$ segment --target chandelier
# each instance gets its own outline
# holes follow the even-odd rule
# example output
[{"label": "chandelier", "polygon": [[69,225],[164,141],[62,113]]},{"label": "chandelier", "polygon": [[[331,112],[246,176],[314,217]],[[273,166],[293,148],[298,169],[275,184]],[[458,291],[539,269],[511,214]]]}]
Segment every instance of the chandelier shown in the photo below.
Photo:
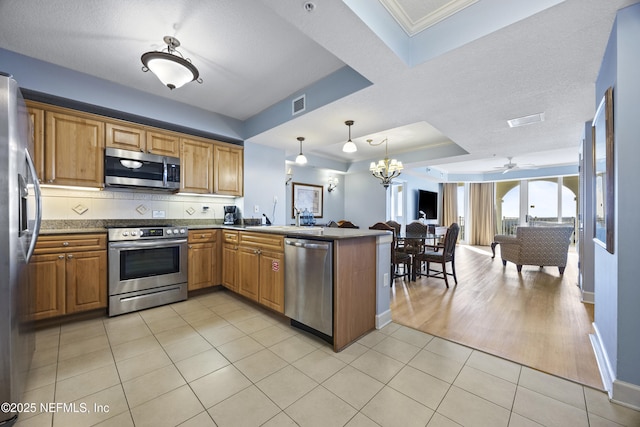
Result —
[{"label": "chandelier", "polygon": [[163,84],[172,90],[192,81],[196,81],[202,83],[198,70],[187,57],[186,60],[176,48],[180,46],[180,42],[176,38],[166,35],[163,39],[168,47],[162,51],[152,51],[144,53],[141,57],[143,72],[150,71],[156,75]]},{"label": "chandelier", "polygon": [[385,142],[385,158],[377,162],[371,162],[369,170],[370,170],[373,176],[381,180],[381,184],[386,188],[388,188],[392,180],[400,175],[403,168],[402,162],[395,159],[390,160],[388,157],[388,140],[386,138],[375,145],[371,139],[366,140],[370,146],[377,146]]}]

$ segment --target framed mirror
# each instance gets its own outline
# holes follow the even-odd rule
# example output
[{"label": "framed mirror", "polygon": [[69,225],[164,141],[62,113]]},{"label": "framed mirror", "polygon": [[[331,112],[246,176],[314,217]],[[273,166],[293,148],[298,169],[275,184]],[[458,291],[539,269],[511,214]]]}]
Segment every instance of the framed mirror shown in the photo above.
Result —
[{"label": "framed mirror", "polygon": [[592,126],[593,160],[594,218],[595,224],[593,237],[595,242],[613,254],[615,241],[614,230],[615,223],[614,208],[614,152],[613,99],[613,88],[609,87],[606,91],[597,109]]}]

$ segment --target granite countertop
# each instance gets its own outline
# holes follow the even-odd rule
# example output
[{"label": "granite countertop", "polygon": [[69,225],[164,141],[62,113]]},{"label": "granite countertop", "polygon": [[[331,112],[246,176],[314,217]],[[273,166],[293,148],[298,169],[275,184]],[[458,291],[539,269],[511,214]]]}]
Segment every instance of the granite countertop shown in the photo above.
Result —
[{"label": "granite countertop", "polygon": [[[306,238],[320,240],[336,240],[385,235],[391,232],[380,230],[357,229],[311,226],[284,226],[280,225],[264,226],[226,225],[218,223],[201,223],[193,224],[175,223],[176,226],[186,226],[190,230],[213,229],[228,229],[240,231],[248,231],[282,235],[297,238]],[[113,221],[85,221],[81,223],[76,221],[53,220],[55,221],[44,221],[40,231],[41,235],[81,234],[100,233],[106,233],[106,226],[125,226],[121,224],[112,224]],[[144,227],[153,224],[135,224]]]}]

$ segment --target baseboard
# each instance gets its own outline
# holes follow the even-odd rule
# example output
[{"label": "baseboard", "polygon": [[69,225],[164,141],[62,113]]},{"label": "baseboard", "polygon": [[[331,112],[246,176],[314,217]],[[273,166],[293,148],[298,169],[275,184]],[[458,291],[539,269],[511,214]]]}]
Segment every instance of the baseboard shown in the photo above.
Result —
[{"label": "baseboard", "polygon": [[594,292],[590,292],[582,291],[581,294],[581,302],[586,303],[594,304],[595,302],[595,294]]},{"label": "baseboard", "polygon": [[376,325],[376,329],[381,329],[392,322],[392,318],[391,311],[390,309],[380,314],[377,314],[375,318]]},{"label": "baseboard", "polygon": [[640,386],[615,379],[613,383],[613,389],[611,399],[612,402],[622,405],[637,411],[640,411]]},{"label": "baseboard", "polygon": [[612,397],[613,383],[615,378],[615,374],[610,363],[601,338],[597,325],[593,323],[593,327],[595,331],[595,334],[590,334],[589,336],[596,358],[596,360],[604,387],[608,393],[610,398]]}]

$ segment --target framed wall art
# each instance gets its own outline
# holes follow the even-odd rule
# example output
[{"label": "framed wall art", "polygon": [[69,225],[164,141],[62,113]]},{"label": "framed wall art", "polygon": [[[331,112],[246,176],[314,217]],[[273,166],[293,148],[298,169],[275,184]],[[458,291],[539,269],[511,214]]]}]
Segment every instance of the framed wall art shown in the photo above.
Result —
[{"label": "framed wall art", "polygon": [[614,131],[613,88],[609,87],[606,91],[598,107],[592,124],[593,158],[594,219],[595,223],[593,240],[613,255],[615,239],[614,230],[615,225],[614,160]]},{"label": "framed wall art", "polygon": [[323,193],[324,187],[321,185],[306,184],[293,182],[292,185],[293,196],[292,194],[292,213],[291,211],[292,218],[295,218],[295,207],[301,211],[304,211],[305,208],[312,213],[315,218],[323,218]]}]

